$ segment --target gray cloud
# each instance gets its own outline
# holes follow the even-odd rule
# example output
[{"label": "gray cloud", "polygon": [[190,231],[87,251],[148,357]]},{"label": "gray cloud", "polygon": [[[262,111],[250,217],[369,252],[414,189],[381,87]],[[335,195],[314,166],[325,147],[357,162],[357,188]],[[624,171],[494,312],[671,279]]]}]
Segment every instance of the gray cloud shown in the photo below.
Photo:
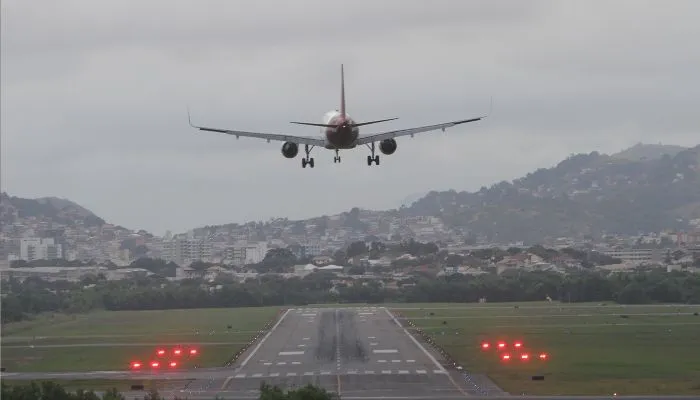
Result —
[{"label": "gray cloud", "polygon": [[[180,231],[199,225],[282,216],[297,218],[343,211],[352,207],[392,208],[408,194],[436,189],[474,189],[505,179],[513,179],[539,167],[551,166],[572,152],[614,152],[640,141],[696,145],[699,137],[695,107],[700,99],[700,50],[699,2],[596,1],[563,2],[547,1],[415,1],[351,2],[305,1],[286,2],[174,1],[82,1],[2,2],[2,189],[23,196],[57,195],[73,199],[112,222],[162,233],[165,229]],[[457,129],[402,139],[396,155],[383,157],[381,167],[366,167],[366,149],[344,152],[342,165],[334,165],[331,152],[315,149],[316,169],[301,169],[299,161],[282,158],[279,144],[194,131],[187,126],[186,108],[188,104],[197,123],[213,126],[308,135],[319,131],[288,124],[292,120],[318,121],[322,113],[339,105],[339,63],[345,63],[349,112],[359,120],[398,116],[400,120],[375,129],[406,127],[483,114],[492,95],[496,109],[489,119]]]}]

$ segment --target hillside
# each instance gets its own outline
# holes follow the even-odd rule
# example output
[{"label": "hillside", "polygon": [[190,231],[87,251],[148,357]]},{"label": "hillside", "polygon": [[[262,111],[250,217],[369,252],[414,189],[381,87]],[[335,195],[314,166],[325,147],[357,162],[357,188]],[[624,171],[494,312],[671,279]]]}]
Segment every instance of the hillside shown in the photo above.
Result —
[{"label": "hillside", "polygon": [[0,221],[3,225],[15,223],[21,218],[35,218],[37,219],[69,226],[74,226],[78,224],[88,227],[104,225],[105,221],[83,207],[71,201],[54,197],[49,197],[34,199],[29,199],[11,196],[6,193],[0,193]]},{"label": "hillside", "polygon": [[[700,218],[700,146],[677,152],[674,156],[666,154],[659,157],[631,160],[616,155],[610,156],[595,152],[571,156],[552,168],[538,170],[512,182],[501,182],[475,193],[451,191],[432,192],[401,211],[405,215],[429,215],[441,217],[446,224],[464,228],[495,241],[524,240],[531,243],[538,242],[545,237],[596,235],[607,233],[635,234],[641,232],[657,232],[664,229],[686,229],[692,219]],[[638,148],[625,154],[641,154],[644,149]]]},{"label": "hillside", "polygon": [[618,153],[612,155],[613,158],[631,161],[655,160],[667,155],[672,157],[683,151],[688,149],[684,147],[674,145],[652,144],[645,144],[639,143]]}]

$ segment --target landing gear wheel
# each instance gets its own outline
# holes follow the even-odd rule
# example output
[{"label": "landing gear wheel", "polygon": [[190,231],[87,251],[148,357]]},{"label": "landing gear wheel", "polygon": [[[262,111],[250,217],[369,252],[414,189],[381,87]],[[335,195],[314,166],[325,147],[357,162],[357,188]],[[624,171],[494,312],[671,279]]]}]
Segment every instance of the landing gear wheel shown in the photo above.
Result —
[{"label": "landing gear wheel", "polygon": [[336,156],[335,158],[334,156],[334,163],[340,163],[341,161],[341,160],[340,156]]},{"label": "landing gear wheel", "polygon": [[373,142],[372,141],[371,145],[367,145],[371,152],[371,153],[372,154],[367,156],[367,162],[368,166],[371,166],[373,162],[377,165],[379,165],[380,161],[379,160],[379,155],[375,155],[375,143]]},{"label": "landing gear wheel", "polygon": [[309,144],[305,145],[305,149],[306,157],[302,159],[302,168],[306,168],[308,164],[310,168],[314,168],[314,159],[310,157],[310,152],[313,147],[314,146],[309,146]]}]

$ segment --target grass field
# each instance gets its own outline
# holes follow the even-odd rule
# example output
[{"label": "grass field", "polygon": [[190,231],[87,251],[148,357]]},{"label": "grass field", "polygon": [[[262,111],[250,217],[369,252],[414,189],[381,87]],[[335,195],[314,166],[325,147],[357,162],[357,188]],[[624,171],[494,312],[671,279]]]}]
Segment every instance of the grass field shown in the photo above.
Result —
[{"label": "grass field", "polygon": [[169,350],[176,346],[195,347],[199,354],[195,357],[181,357],[180,367],[191,367],[195,364],[200,367],[221,366],[262,328],[278,314],[279,307],[264,308],[204,309],[149,311],[104,311],[80,315],[65,315],[43,316],[31,321],[12,324],[3,327],[1,355],[2,366],[13,372],[45,372],[109,370],[126,370],[132,361],[148,362],[153,359],[158,348]]},{"label": "grass field", "polygon": [[[563,305],[556,303],[520,303],[516,304],[442,304],[396,305],[392,311],[407,318],[430,335],[469,372],[487,374],[495,383],[512,394],[568,395],[573,394],[607,395],[612,394],[700,394],[700,317],[694,314],[700,307],[678,306],[630,306],[587,304]],[[546,352],[550,357],[547,362],[534,359],[524,362],[518,359],[505,362],[498,357],[497,350],[482,350],[480,344],[486,340],[492,347],[499,341],[505,341],[510,345],[517,340],[523,341],[526,353]],[[545,381],[531,381],[531,375],[545,375]],[[522,353],[511,348],[510,353],[516,357]]]}]

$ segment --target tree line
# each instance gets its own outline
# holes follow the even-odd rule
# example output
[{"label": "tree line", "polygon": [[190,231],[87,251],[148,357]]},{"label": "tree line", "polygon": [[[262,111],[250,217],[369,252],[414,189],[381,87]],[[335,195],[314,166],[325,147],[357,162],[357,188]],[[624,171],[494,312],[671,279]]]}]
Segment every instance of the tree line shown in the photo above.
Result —
[{"label": "tree line", "polygon": [[118,281],[90,278],[78,283],[45,281],[39,278],[29,278],[23,282],[13,279],[3,282],[2,323],[19,321],[43,312],[80,313],[95,309],[116,310],[142,310],[261,306],[295,306],[324,303],[443,302],[476,302],[485,297],[488,302],[537,301],[549,298],[562,302],[612,301],[627,304],[666,303],[700,304],[700,275],[681,271],[650,270],[627,273],[606,273],[590,270],[581,270],[564,275],[555,272],[510,270],[500,274],[465,275],[457,274],[438,277],[418,272],[395,285],[387,279],[340,279],[332,272],[318,271],[305,276],[286,279],[278,275],[264,275],[241,282],[230,280],[211,283],[198,279],[187,279],[176,282],[157,276]]},{"label": "tree line", "polygon": [[[58,383],[51,381],[36,382],[32,381],[26,384],[10,386],[3,382],[1,386],[0,399],[6,400],[126,400],[125,396],[115,388],[105,391],[101,396],[91,390],[87,391],[80,389],[76,391],[69,391]],[[296,389],[284,390],[278,387],[267,384],[263,382],[260,388],[259,400],[337,400],[337,395],[320,387],[309,384]],[[156,390],[151,390],[143,395],[140,399],[147,400],[165,400]],[[183,400],[186,398],[175,396],[173,400]]]}]

